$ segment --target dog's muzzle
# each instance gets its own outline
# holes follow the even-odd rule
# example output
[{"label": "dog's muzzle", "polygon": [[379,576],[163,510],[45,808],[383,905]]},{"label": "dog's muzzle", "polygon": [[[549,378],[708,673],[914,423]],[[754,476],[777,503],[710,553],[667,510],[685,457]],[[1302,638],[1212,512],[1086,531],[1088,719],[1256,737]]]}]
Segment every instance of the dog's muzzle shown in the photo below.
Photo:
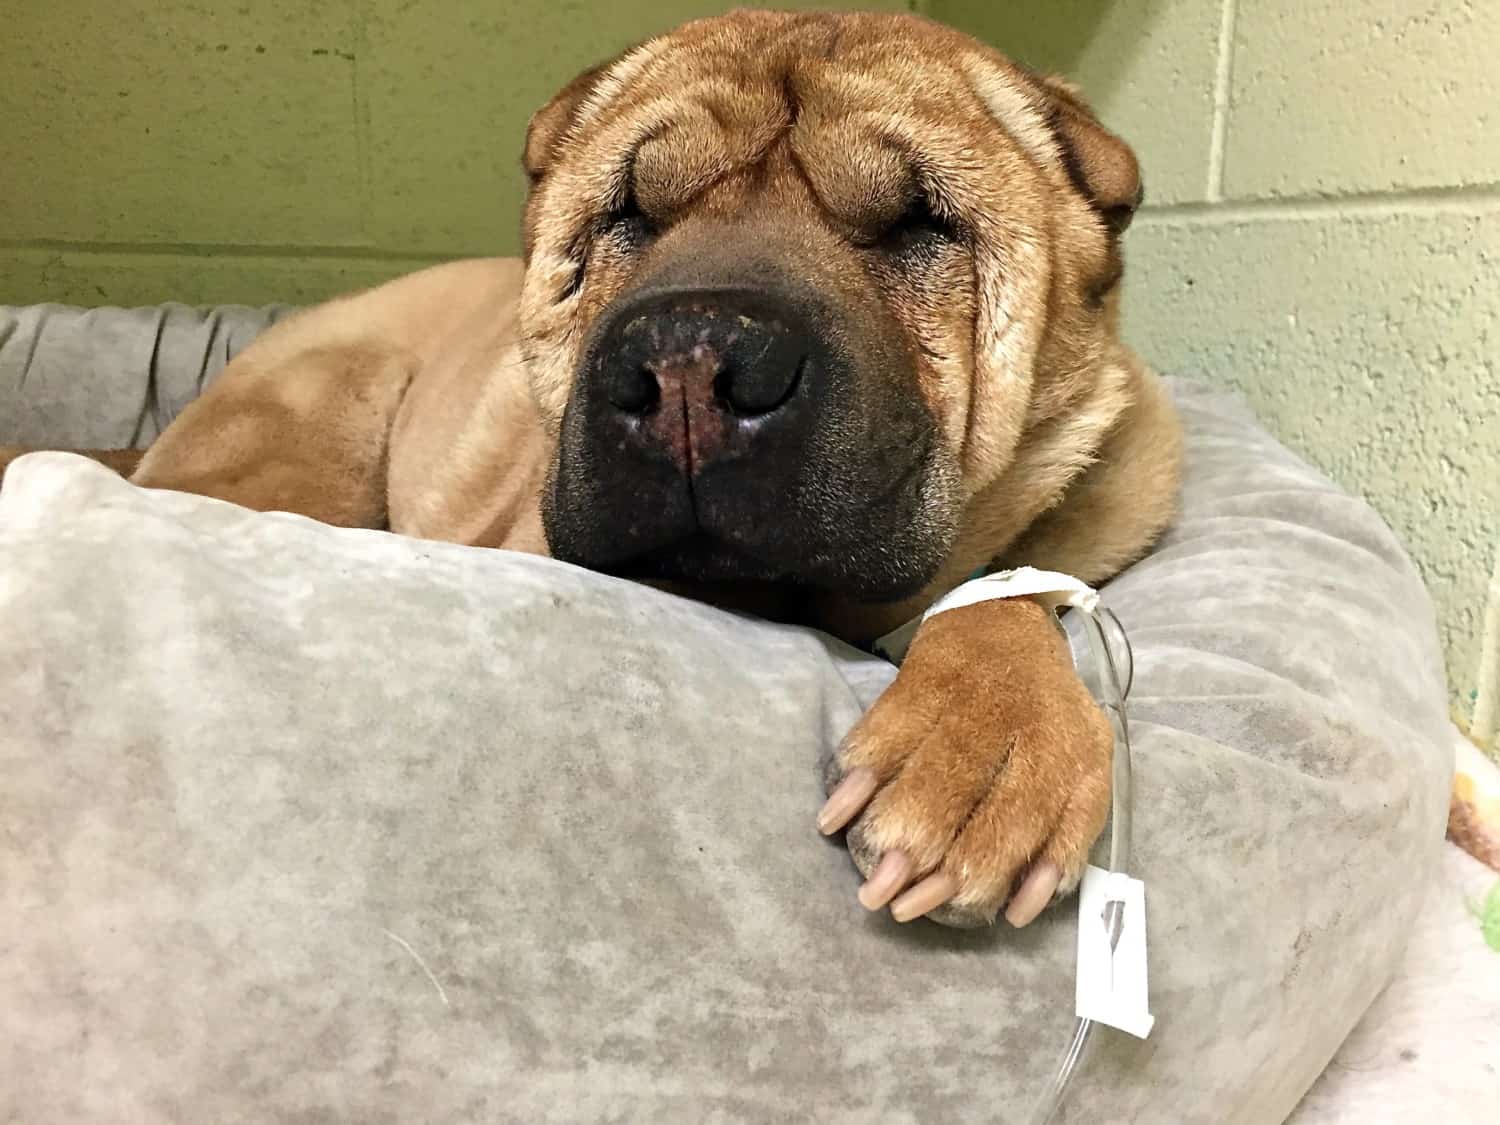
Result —
[{"label": "dog's muzzle", "polygon": [[560,428],[557,459],[543,497],[542,513],[550,550],[559,559],[630,577],[696,582],[764,582],[856,592],[875,598],[901,596],[931,573],[946,546],[947,529],[920,518],[932,505],[934,428],[914,384],[901,381],[901,356],[888,347],[850,348],[850,327],[818,295],[763,270],[765,280],[650,283],[620,297],[598,316],[586,341]]}]

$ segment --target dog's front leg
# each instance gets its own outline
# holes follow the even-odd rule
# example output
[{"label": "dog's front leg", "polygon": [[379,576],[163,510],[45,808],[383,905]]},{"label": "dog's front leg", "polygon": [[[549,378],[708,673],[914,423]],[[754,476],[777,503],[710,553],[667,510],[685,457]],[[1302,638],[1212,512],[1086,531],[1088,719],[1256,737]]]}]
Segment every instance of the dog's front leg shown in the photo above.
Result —
[{"label": "dog's front leg", "polygon": [[1078,676],[1049,611],[1027,598],[983,602],[934,615],[918,631],[897,678],[840,746],[828,778],[830,796],[818,820],[827,834],[847,826],[850,852],[866,879],[858,897],[869,910],[890,906],[893,916],[902,921],[925,915],[954,926],[989,924],[1003,906],[1011,924],[1026,925],[1054,898],[1076,886],[1109,812],[1112,731],[1108,720]]},{"label": "dog's front leg", "polygon": [[202,494],[253,509],[291,512],[339,526],[383,528],[387,518],[387,462],[390,431],[415,367],[409,356],[383,346],[346,344],[309,348],[268,359],[254,346],[232,362],[202,396],[190,403],[151,446],[129,479],[141,486]]}]

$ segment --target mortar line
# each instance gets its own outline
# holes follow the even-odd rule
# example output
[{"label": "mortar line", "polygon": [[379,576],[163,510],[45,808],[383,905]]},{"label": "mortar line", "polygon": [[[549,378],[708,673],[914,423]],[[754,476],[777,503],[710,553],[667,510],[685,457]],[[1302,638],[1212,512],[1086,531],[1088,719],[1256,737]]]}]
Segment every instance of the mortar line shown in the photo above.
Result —
[{"label": "mortar line", "polygon": [[1249,200],[1225,203],[1191,202],[1159,205],[1142,209],[1137,221],[1142,226],[1174,226],[1207,225],[1258,220],[1287,221],[1339,218],[1373,218],[1402,215],[1461,214],[1490,213],[1500,208],[1500,183],[1471,186],[1353,194],[1345,196],[1312,196]]},{"label": "mortar line", "polygon": [[1470,722],[1470,733],[1474,740],[1482,744],[1493,753],[1500,748],[1500,551],[1497,551],[1488,588],[1477,664],[1475,669],[1476,691]]},{"label": "mortar line", "polygon": [[464,257],[483,256],[487,251],[472,249],[424,250],[402,250],[375,246],[335,245],[257,244],[175,242],[167,243],[36,238],[32,239],[0,239],[0,252],[39,252],[85,254],[114,254],[140,256],[222,257],[281,259],[306,259],[310,261],[380,261],[435,262]]},{"label": "mortar line", "polygon": [[1216,202],[1223,198],[1222,194],[1234,52],[1234,33],[1237,11],[1237,0],[1221,0],[1221,8],[1215,73],[1206,196],[1209,201]]},{"label": "mortar line", "polygon": [[359,226],[360,235],[364,238],[370,237],[372,207],[373,207],[371,150],[372,146],[371,113],[363,70],[368,58],[368,5],[360,4],[354,14],[354,40],[351,64],[351,93],[357,169],[360,193],[358,202]]}]

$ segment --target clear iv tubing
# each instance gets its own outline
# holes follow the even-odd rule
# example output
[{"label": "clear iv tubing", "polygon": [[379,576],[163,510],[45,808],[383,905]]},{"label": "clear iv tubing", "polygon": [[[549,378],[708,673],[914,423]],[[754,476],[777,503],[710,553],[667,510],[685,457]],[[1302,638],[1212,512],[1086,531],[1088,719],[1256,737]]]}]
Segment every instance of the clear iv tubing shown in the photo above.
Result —
[{"label": "clear iv tubing", "polygon": [[[1112,800],[1109,863],[1110,872],[1126,872],[1130,861],[1132,792],[1131,755],[1125,705],[1133,680],[1133,655],[1127,635],[1111,609],[1100,608],[1097,613],[1079,612],[1097,682],[1097,697],[1106,712],[1112,727],[1114,740],[1112,760]],[[1047,1125],[1058,1109],[1070,1081],[1088,1046],[1094,1021],[1078,1018],[1072,1038],[1050,1083],[1039,1099],[1029,1120],[1032,1125]],[[1102,617],[1119,636],[1126,670],[1122,678],[1101,622]]]}]

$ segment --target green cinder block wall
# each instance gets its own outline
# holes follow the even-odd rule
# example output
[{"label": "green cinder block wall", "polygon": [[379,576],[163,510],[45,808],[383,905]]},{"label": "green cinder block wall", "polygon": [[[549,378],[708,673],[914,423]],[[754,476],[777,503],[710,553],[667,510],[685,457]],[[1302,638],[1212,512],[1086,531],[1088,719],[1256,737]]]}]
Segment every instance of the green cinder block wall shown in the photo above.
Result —
[{"label": "green cinder block wall", "polygon": [[[1157,368],[1239,388],[1286,441],[1380,508],[1412,548],[1438,603],[1457,712],[1490,741],[1500,730],[1500,75],[1500,2],[1438,0],[869,0],[858,7],[915,8],[980,36],[1032,65],[1071,75],[1143,157],[1149,203],[1128,236],[1127,333]],[[306,302],[456,255],[513,252],[518,244],[519,146],[527,115],[569,76],[650,33],[730,5],[671,0],[617,4],[520,0],[329,0],[314,6],[286,0],[26,0],[7,11],[0,36],[0,303]]]},{"label": "green cinder block wall", "polygon": [[[653,33],[736,5],[695,0],[319,0],[9,0],[0,16],[0,304],[50,299],[83,304],[118,303],[311,301],[450,257],[517,252],[523,179],[518,161],[527,117],[571,77]],[[841,6],[907,10],[908,0],[869,0]],[[792,0],[786,8],[839,7]]]}]

